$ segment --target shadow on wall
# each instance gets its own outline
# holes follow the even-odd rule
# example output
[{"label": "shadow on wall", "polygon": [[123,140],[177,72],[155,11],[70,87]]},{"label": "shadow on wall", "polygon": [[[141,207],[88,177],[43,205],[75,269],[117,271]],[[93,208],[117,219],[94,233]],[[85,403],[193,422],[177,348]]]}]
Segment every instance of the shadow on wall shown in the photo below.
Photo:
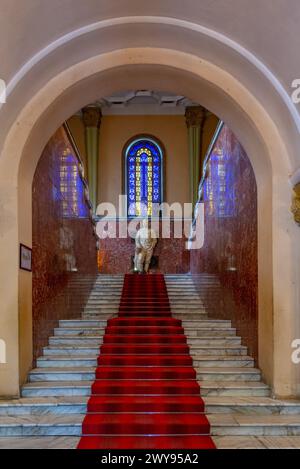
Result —
[{"label": "shadow on wall", "polygon": [[[230,129],[224,124],[210,155],[208,173],[203,189],[203,198],[205,209],[205,239],[204,246],[201,250],[191,251],[191,272],[194,277],[195,284],[204,296],[205,305],[211,317],[231,319],[238,334],[242,336],[243,343],[248,346],[250,354],[257,360],[258,346],[257,265],[257,193],[255,176],[248,156]],[[196,275],[204,272],[210,274],[205,281],[204,277]]]},{"label": "shadow on wall", "polygon": [[80,172],[80,162],[64,128],[60,128],[51,139],[45,148],[37,166],[33,182],[33,250],[32,255],[33,287],[33,336],[34,362],[41,353],[43,347],[48,343],[48,339],[57,325],[59,319],[79,318],[97,273],[96,241],[90,216],[90,210],[85,195],[85,184]]}]

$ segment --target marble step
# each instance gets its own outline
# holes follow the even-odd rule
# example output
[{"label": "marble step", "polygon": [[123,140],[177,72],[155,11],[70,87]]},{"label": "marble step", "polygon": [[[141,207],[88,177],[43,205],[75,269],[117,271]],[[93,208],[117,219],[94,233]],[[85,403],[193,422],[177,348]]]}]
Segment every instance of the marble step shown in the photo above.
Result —
[{"label": "marble step", "polygon": [[241,355],[226,356],[215,355],[217,356],[201,355],[196,355],[192,355],[194,368],[201,368],[206,367],[213,368],[218,367],[222,368],[227,367],[231,368],[232,367],[245,367],[254,368],[254,361],[252,357]]},{"label": "marble step", "polygon": [[82,285],[78,284],[77,286],[72,286],[73,291],[74,290],[87,291],[93,292],[94,291],[113,292],[121,292],[123,287],[121,284],[116,285],[111,282],[108,283],[110,284],[104,285],[95,284],[93,285],[88,284],[86,285]]},{"label": "marble step", "polygon": [[87,295],[86,296],[86,300],[88,301],[93,300],[112,301],[120,301],[120,300],[122,293],[121,291],[119,292],[115,290],[109,291],[102,290],[97,293],[94,289]]},{"label": "marble step", "polygon": [[[212,334],[202,337],[202,333],[197,333],[197,331],[191,331],[185,333],[188,343],[195,344],[205,346],[222,346],[233,345],[237,346],[241,345],[241,338],[237,336],[227,336],[224,334],[221,336],[215,336]],[[67,336],[69,335],[88,338],[89,337],[97,336],[101,337],[104,335],[105,329],[98,329],[94,329],[86,330],[77,330],[71,329],[68,331],[59,329],[54,331],[55,337]]]},{"label": "marble step", "polygon": [[253,436],[300,436],[300,415],[246,415],[236,414],[232,414],[209,414],[207,416],[211,424],[211,435],[214,436],[230,435],[234,436],[238,435]]},{"label": "marble step", "polygon": [[101,320],[105,320],[116,317],[117,315],[117,311],[105,312],[99,312],[99,310],[92,310],[94,311],[87,312],[83,312],[82,316],[84,320],[96,320],[100,319]]},{"label": "marble step", "polygon": [[[182,297],[177,299],[170,299],[170,303],[171,307],[176,308],[194,309],[196,308],[203,309],[202,303],[198,300],[186,299],[182,299]],[[119,307],[120,302],[119,298],[115,299],[109,298],[89,298],[87,302],[86,307],[87,308],[98,306],[102,306],[102,307],[107,305],[111,307],[115,307],[115,306]],[[140,299],[140,305],[144,306],[148,303]],[[152,301],[148,304],[152,305]],[[131,305],[130,301],[128,305]],[[168,301],[166,304],[169,305]],[[159,300],[156,301],[159,303]]]},{"label": "marble step", "polygon": [[94,287],[101,287],[105,289],[119,288],[123,288],[123,283],[124,283],[122,279],[108,279],[104,280],[102,278],[99,282],[99,280],[95,280]]},{"label": "marble step", "polygon": [[91,392],[91,386],[94,381],[62,381],[57,383],[49,382],[38,382],[26,383],[22,388],[21,392],[21,396],[29,398],[30,397],[34,398],[41,397],[55,397],[78,396],[90,396]]},{"label": "marble step", "polygon": [[[105,280],[96,280],[92,285],[93,288],[103,288],[107,290],[112,290],[110,289],[116,288],[118,289],[123,288],[123,283],[125,282],[121,279],[109,279]],[[87,282],[83,284],[76,284],[80,287],[89,287],[91,286],[91,282]]]},{"label": "marble step", "polygon": [[200,381],[243,381],[245,382],[250,381],[261,382],[261,373],[259,369],[242,367],[228,368],[221,369],[216,367],[217,368],[202,368],[198,367],[200,368],[196,368],[197,378]]},{"label": "marble step", "polygon": [[189,311],[182,309],[173,309],[173,313],[172,316],[177,319],[185,320],[186,318],[191,319],[205,319],[209,316],[208,315],[206,310],[199,310]]},{"label": "marble step", "polygon": [[[228,355],[247,355],[247,347],[239,345],[228,345],[224,346],[220,345],[211,345],[213,346],[205,345],[200,345],[199,341],[202,340],[197,337],[188,337],[187,341],[190,346],[191,353],[193,354],[193,346],[196,345],[197,347],[197,355],[221,355],[219,356]],[[60,336],[53,336],[49,338],[49,345],[78,345],[82,344],[89,345],[99,345],[103,343],[103,336],[81,335],[64,335]],[[123,335],[119,337],[125,337]]]},{"label": "marble step", "polygon": [[95,309],[85,310],[83,311],[82,316],[83,319],[87,319],[92,320],[96,319],[105,320],[109,319],[113,317],[116,317],[118,313],[118,309],[116,308],[109,310],[109,309],[93,308]]},{"label": "marble step", "polygon": [[[67,345],[50,345],[43,348],[43,352],[44,356],[63,355],[61,354],[70,355],[86,355],[90,354],[95,355],[99,354],[99,344],[93,345],[75,345],[69,344]],[[203,347],[203,339],[198,339],[198,343],[190,345],[190,348],[195,354],[197,350],[197,344],[201,347]],[[221,338],[220,340],[225,340]]]},{"label": "marble step", "polygon": [[204,327],[223,328],[227,328],[225,329],[231,328],[231,321],[229,320],[206,319],[205,319],[187,319],[182,322],[183,327],[191,327],[193,328],[198,325],[200,327]]},{"label": "marble step", "polygon": [[[34,369],[28,374],[28,382],[47,381],[77,381],[79,380],[86,381],[95,379],[95,366],[89,367],[85,366],[61,367],[51,367],[43,367]],[[196,367],[197,379],[201,381],[260,381],[261,378],[259,370],[255,369],[248,369],[243,368],[222,370],[215,368],[197,369]]]},{"label": "marble step", "polygon": [[91,345],[98,345],[102,344],[102,337],[96,336],[85,337],[83,336],[75,336],[72,335],[68,336],[53,336],[49,338],[49,345],[80,345],[84,344]]},{"label": "marble step", "polygon": [[[278,436],[300,436],[300,417],[295,415],[283,416],[237,416],[233,413],[225,416],[215,415],[208,415],[211,425],[211,432],[212,436]],[[66,415],[60,415],[42,416],[38,415],[15,417],[4,416],[0,418],[0,434],[2,437],[6,436],[24,436],[33,435],[48,436],[52,435],[81,436],[82,422],[84,416],[81,414],[68,414]]]},{"label": "marble step", "polygon": [[56,368],[59,367],[63,369],[70,367],[97,367],[97,361],[98,353],[85,355],[79,355],[81,354],[74,355],[70,355],[64,354],[63,350],[60,355],[54,355],[56,356],[50,355],[44,356],[37,359],[37,366],[40,368],[47,368],[52,367]]},{"label": "marble step", "polygon": [[65,397],[44,397],[32,398],[34,397],[15,399],[6,401],[0,400],[0,416],[7,415],[13,416],[14,415],[35,415],[58,414],[85,414],[87,411],[87,402],[89,398],[88,396],[69,396]]},{"label": "marble step", "polygon": [[106,286],[99,284],[95,284],[90,291],[90,294],[100,294],[117,295],[121,295],[123,288],[123,284],[117,284],[111,283],[111,285],[107,286]]},{"label": "marble step", "polygon": [[199,301],[192,302],[192,301],[177,301],[170,300],[170,305],[172,310],[180,309],[187,310],[204,310],[205,308],[199,302]]},{"label": "marble step", "polygon": [[183,291],[193,291],[198,293],[201,291],[212,291],[216,292],[216,293],[221,291],[221,289],[220,285],[216,285],[207,283],[203,283],[198,285],[196,285],[192,283],[187,284],[183,282],[184,283],[168,284],[167,285],[167,291],[169,292],[182,290]]},{"label": "marble step", "polygon": [[[61,355],[46,355],[37,359],[37,367],[63,367],[86,366],[97,366],[97,361],[98,353],[92,354],[93,353],[88,353],[89,349],[87,349],[87,355],[81,354],[81,352],[75,355],[62,351]],[[228,367],[244,367],[249,368],[254,366],[254,362],[252,358],[244,355],[235,355],[231,356],[227,355],[199,355],[195,349],[195,353],[192,353],[193,363],[194,368],[203,367],[221,367],[219,368]]]},{"label": "marble step", "polygon": [[100,314],[110,314],[114,313],[114,314],[118,313],[119,307],[119,305],[111,305],[110,303],[106,305],[97,306],[93,305],[86,305],[84,309],[83,310],[83,315],[86,314],[98,312],[96,313]]},{"label": "marble step", "polygon": [[[201,339],[212,338],[218,339],[219,338],[223,339],[226,338],[232,338],[236,340],[240,340],[240,337],[235,335],[236,334],[236,330],[232,328],[226,329],[225,328],[221,329],[217,328],[218,329],[210,328],[197,328],[199,329],[194,329],[194,331],[189,334],[186,334],[187,337],[192,337]],[[186,331],[186,328],[183,329]]]},{"label": "marble step", "polygon": [[[218,449],[300,449],[300,436],[214,436],[214,442]],[[77,436],[24,436],[16,437],[0,437],[0,449],[75,449],[81,437]]]},{"label": "marble step", "polygon": [[194,281],[190,279],[188,280],[181,279],[173,280],[167,279],[166,284],[167,289],[172,288],[185,288],[186,286],[192,288],[192,287],[197,289],[200,287],[209,287],[214,288],[216,289],[221,287],[220,283],[215,282],[208,279],[203,280],[200,282]]},{"label": "marble step", "polygon": [[[58,355],[62,356],[63,355],[71,358],[73,355],[75,358],[84,355],[88,356],[90,355],[93,357],[99,355],[100,351],[99,344],[90,343],[90,344],[84,343],[80,345],[75,345],[72,343],[65,345],[50,345],[44,348],[44,355],[38,358],[39,362],[40,361],[49,357],[54,357]],[[236,356],[245,356],[247,349],[245,348],[241,350],[240,347],[230,346],[229,345],[225,348],[225,352],[222,354],[220,353],[221,345],[218,349],[214,343],[209,345],[207,344],[203,344],[200,339],[195,339],[195,342],[191,341],[188,345],[189,345],[191,355],[195,358],[195,357],[203,355],[217,355],[221,356],[233,354],[234,351],[237,350]]]},{"label": "marble step", "polygon": [[88,301],[85,306],[83,310],[83,311],[93,309],[102,309],[112,310],[110,309],[118,310],[119,306],[119,301],[114,302],[110,300],[107,300],[107,301],[100,303],[102,302],[95,303]]},{"label": "marble step", "polygon": [[178,298],[171,297],[169,298],[169,302],[172,308],[175,307],[189,305],[191,308],[192,306],[197,307],[203,309],[204,307],[203,302],[199,299],[195,298],[195,299],[189,297],[191,296],[184,297],[184,295],[179,295]]},{"label": "marble step", "polygon": [[87,299],[86,306],[89,304],[92,305],[96,305],[101,304],[99,305],[108,304],[117,305],[119,306],[121,298],[121,294],[117,296],[98,296],[90,297]]},{"label": "marble step", "polygon": [[208,396],[204,398],[205,406],[205,411],[210,414],[217,413],[227,414],[232,413],[246,415],[281,415],[300,414],[300,400],[288,400],[274,399],[270,397],[247,397],[237,396],[231,397],[224,396],[220,397],[216,396]]},{"label": "marble step", "polygon": [[[97,319],[98,317],[104,319],[108,319],[112,317],[116,317],[118,313],[118,308],[113,307],[111,308],[101,308],[89,308],[84,310],[82,315],[83,319]],[[183,320],[198,319],[198,320],[207,319],[208,315],[206,310],[200,310],[196,309],[192,310],[184,309],[178,308],[180,309],[173,309],[173,313],[172,315],[174,318]]]},{"label": "marble step", "polygon": [[186,274],[165,274],[165,280],[167,284],[167,282],[176,281],[198,281],[196,282],[202,281],[206,281],[215,282],[215,283],[219,282],[216,276],[209,274],[201,274],[200,276],[196,275]]},{"label": "marble step", "polygon": [[[53,396],[57,397],[62,396],[89,396],[91,392],[91,386],[94,380],[88,381],[60,381],[52,382],[48,381],[38,382],[30,382],[25,384],[22,389],[22,397],[40,397]],[[201,388],[201,397],[212,396],[261,396],[265,397],[270,395],[269,387],[262,383],[247,381],[248,382],[238,381],[234,382],[220,381],[198,381]]]},{"label": "marble step", "polygon": [[[230,436],[214,436],[213,440],[215,444],[218,449],[286,449],[300,449],[300,436],[276,436],[271,435],[265,436]],[[15,445],[20,444],[19,440],[15,441]],[[62,440],[57,444],[65,444]],[[67,442],[66,444],[71,444],[71,442]],[[0,441],[0,449],[1,447],[1,439]],[[58,439],[60,437],[55,437]]]},{"label": "marble step", "polygon": [[167,289],[169,296],[175,293],[184,292],[188,292],[200,295],[201,292],[210,292],[220,293],[220,287],[217,287],[209,285],[200,285],[202,286],[188,285],[185,284],[181,286],[173,286],[167,285]]},{"label": "marble step", "polygon": [[112,293],[104,292],[95,293],[94,290],[89,296],[88,300],[103,300],[110,301],[112,300],[116,301],[120,301],[121,295],[121,291],[120,293],[110,292]]},{"label": "marble step", "polygon": [[202,345],[202,346],[198,343],[199,339],[197,338],[188,338],[187,342],[190,347],[190,352],[193,358],[194,356],[207,355],[217,355],[221,357],[229,355],[236,356],[247,356],[247,347],[243,346],[229,345],[224,346],[220,345],[221,346],[215,345],[210,346],[208,345]]},{"label": "marble step", "polygon": [[13,416],[0,416],[0,437],[37,435],[44,436],[57,435],[80,436],[82,431],[82,421],[85,415],[81,414],[71,414],[61,415],[35,415]]},{"label": "marble step", "polygon": [[28,382],[42,382],[49,381],[47,382],[68,381],[91,381],[95,379],[95,366],[89,367],[85,366],[77,367],[71,367],[63,368],[59,367],[37,368],[31,370],[28,376]]},{"label": "marble step", "polygon": [[217,278],[207,277],[201,277],[200,279],[193,276],[183,276],[179,277],[173,276],[174,277],[165,276],[165,282],[168,286],[168,284],[187,283],[195,283],[204,282],[215,283],[215,284],[219,281],[215,279]]},{"label": "marble step", "polygon": [[[95,334],[93,335],[102,334],[106,329],[107,325],[107,321],[103,321],[102,326],[82,326],[64,327],[62,326],[54,328],[54,335],[72,335]],[[192,326],[189,325],[184,327],[184,334],[188,337],[196,337],[201,336],[203,331],[212,331],[211,336],[215,335],[214,334],[214,327],[210,326],[204,327],[199,323]],[[226,336],[227,331],[231,332],[234,330],[229,327],[227,328],[216,328],[218,332],[221,330]],[[128,331],[130,326],[122,326],[122,323],[117,326],[119,327],[123,327],[124,333],[126,333],[126,328]],[[158,325],[152,327],[156,329],[155,330],[159,331],[160,325]],[[149,326],[140,326],[141,330]],[[236,336],[234,337],[237,339],[240,337]],[[167,325],[162,327],[168,327]]]},{"label": "marble step", "polygon": [[236,381],[232,382],[228,381],[199,381],[201,392],[201,397],[212,396],[253,396],[268,397],[270,394],[270,390],[268,386],[261,382],[251,381]]},{"label": "marble step", "polygon": [[84,356],[88,358],[90,355],[93,360],[99,353],[99,346],[79,346],[66,345],[62,346],[50,346],[44,347],[43,352],[43,356],[38,358],[37,362],[41,361],[44,359],[53,357],[58,356],[64,356],[67,358]]},{"label": "marble step", "polygon": [[[205,320],[199,319],[201,320],[186,320],[182,322],[183,327],[194,329],[210,328],[211,327],[219,329],[225,328],[226,329],[231,329],[231,320]],[[105,327],[108,321],[99,319],[99,320],[72,319],[70,320],[59,320],[59,327],[69,328],[84,327]]]},{"label": "marble step", "polygon": [[68,328],[73,328],[80,327],[78,328],[101,327],[106,327],[107,323],[107,320],[89,320],[77,319],[73,319],[71,320],[59,320],[59,327]]},{"label": "marble step", "polygon": [[[210,414],[220,413],[225,414],[260,415],[300,415],[300,401],[278,400],[267,397],[263,397],[215,396],[208,396],[204,398],[205,404],[205,411]],[[50,397],[24,398],[8,400],[0,400],[0,415],[18,415],[33,414],[38,415],[51,413],[54,414],[86,413],[88,396],[68,396],[66,397]]]},{"label": "marble step", "polygon": [[106,285],[109,287],[114,284],[121,284],[123,285],[124,280],[121,278],[110,278],[112,279],[106,278],[108,279],[87,279],[85,282],[83,278],[83,280],[70,282],[69,285],[83,287],[88,287],[98,285]]},{"label": "marble step", "polygon": [[191,293],[197,295],[199,295],[199,290],[193,285],[183,285],[181,286],[177,285],[171,286],[173,285],[167,285],[167,291],[169,295],[169,296],[177,293],[186,292]]}]

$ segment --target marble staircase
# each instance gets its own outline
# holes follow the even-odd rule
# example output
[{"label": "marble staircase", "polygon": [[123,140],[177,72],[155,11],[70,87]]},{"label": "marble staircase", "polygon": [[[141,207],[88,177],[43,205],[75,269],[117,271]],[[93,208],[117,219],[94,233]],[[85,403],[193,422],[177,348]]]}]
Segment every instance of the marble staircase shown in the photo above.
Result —
[{"label": "marble staircase", "polygon": [[[221,448],[256,447],[300,447],[300,401],[287,401],[271,399],[268,385],[263,383],[259,369],[255,368],[254,363],[229,320],[215,320],[209,318],[190,275],[165,275],[166,283],[174,317],[181,319],[185,332],[206,407],[206,414],[211,424],[211,433],[217,446]],[[123,275],[98,275],[80,320],[60,320],[35,367],[28,375],[28,382],[22,387],[20,399],[0,401],[0,447],[76,447],[81,433],[81,425],[86,411],[91,385],[94,380],[99,346],[102,342],[107,319],[116,316],[123,283]],[[215,280],[211,276],[203,274],[202,283],[216,288]],[[78,283],[78,288],[85,288],[83,280]]]}]

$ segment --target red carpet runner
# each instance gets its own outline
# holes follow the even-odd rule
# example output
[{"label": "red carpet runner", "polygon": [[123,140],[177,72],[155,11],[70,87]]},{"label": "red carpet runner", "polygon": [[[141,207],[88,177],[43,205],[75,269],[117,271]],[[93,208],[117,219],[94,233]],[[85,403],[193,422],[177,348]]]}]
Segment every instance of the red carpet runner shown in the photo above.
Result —
[{"label": "red carpet runner", "polygon": [[197,382],[181,320],[172,318],[167,291],[163,275],[139,275],[129,274],[125,276],[118,317],[108,321],[100,351],[96,373],[96,379],[91,388],[92,395],[88,401],[87,412],[82,425],[82,436],[77,448],[84,449],[211,449],[216,447],[209,435],[210,425],[204,413],[204,403],[200,396],[200,388]]}]

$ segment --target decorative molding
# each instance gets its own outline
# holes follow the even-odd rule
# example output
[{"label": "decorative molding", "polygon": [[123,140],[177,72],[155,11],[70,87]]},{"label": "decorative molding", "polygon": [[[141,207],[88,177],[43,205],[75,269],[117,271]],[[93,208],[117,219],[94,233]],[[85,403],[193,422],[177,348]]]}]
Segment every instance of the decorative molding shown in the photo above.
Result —
[{"label": "decorative molding", "polygon": [[193,127],[201,127],[204,120],[206,116],[206,109],[203,107],[199,105],[200,106],[188,106],[186,109],[185,116],[186,120],[186,124],[188,128]]},{"label": "decorative molding", "polygon": [[93,127],[100,128],[102,115],[101,109],[100,107],[92,106],[88,106],[82,109],[82,119],[85,126],[86,127]]},{"label": "decorative molding", "polygon": [[142,90],[131,90],[103,97],[94,103],[95,106],[100,106],[102,111],[102,115],[184,115],[187,106],[196,106],[199,104],[192,101],[184,96],[171,93],[166,93],[159,91],[155,91],[148,89],[144,89]]},{"label": "decorative molding", "polygon": [[[110,18],[86,25],[61,36],[40,50],[27,61],[15,74],[9,82],[6,90],[8,98],[18,84],[30,71],[33,67],[59,48],[77,38],[98,30],[126,24],[160,24],[177,27],[199,33],[216,41],[224,47],[224,45],[234,51],[254,66],[258,70],[259,70],[275,89],[287,107],[297,128],[300,133],[300,117],[297,109],[290,98],[289,94],[282,84],[278,77],[268,68],[266,64],[250,51],[237,42],[222,33],[199,24],[177,18],[160,16],[127,16],[129,17]],[[4,105],[0,103],[0,109]]]},{"label": "decorative molding", "polygon": [[291,208],[291,211],[294,217],[295,222],[299,225],[300,225],[300,182],[294,186],[293,191],[293,196]]}]

